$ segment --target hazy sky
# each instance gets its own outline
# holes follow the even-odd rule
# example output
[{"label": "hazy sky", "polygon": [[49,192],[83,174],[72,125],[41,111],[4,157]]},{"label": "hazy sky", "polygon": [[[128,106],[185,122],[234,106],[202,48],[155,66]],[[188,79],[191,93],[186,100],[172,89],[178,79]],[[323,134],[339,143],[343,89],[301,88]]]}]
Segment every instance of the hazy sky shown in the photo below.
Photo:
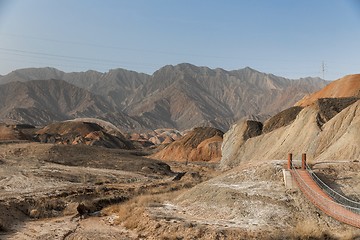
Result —
[{"label": "hazy sky", "polygon": [[9,0],[0,0],[0,74],[4,75],[15,69],[30,67],[54,67],[64,71],[84,71],[91,69],[104,72],[114,68],[123,68],[151,74],[164,65],[186,62],[201,66],[218,67],[228,70],[234,70],[249,66],[260,71],[291,78],[311,76],[322,76],[322,61],[325,61],[325,78],[331,80],[353,73],[360,73],[360,0],[198,0]]}]

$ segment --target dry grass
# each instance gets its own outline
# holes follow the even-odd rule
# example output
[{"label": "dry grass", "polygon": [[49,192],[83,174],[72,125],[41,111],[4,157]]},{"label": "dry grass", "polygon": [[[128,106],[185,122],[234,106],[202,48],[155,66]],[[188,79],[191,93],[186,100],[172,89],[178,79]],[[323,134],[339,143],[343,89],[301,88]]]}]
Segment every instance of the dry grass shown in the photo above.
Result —
[{"label": "dry grass", "polygon": [[353,230],[355,231],[347,231],[339,236],[339,239],[346,240],[360,239],[360,233],[359,229],[358,231]]},{"label": "dry grass", "polygon": [[295,227],[291,228],[291,227],[283,229],[277,229],[273,231],[270,236],[261,238],[262,239],[278,239],[276,240],[285,239],[292,239],[301,240],[305,239],[310,240],[318,240],[316,239],[326,240],[353,239],[354,234],[349,235],[349,237],[344,236],[344,237],[335,236],[334,233],[330,234],[329,231],[320,226],[315,220],[308,218],[310,219],[304,219],[298,222]]},{"label": "dry grass", "polygon": [[309,220],[311,219],[303,221],[297,223],[297,224],[293,230],[293,236],[300,236],[305,239],[308,239],[313,238],[318,239],[323,235],[323,231],[322,230],[314,220]]},{"label": "dry grass", "polygon": [[189,223],[189,222],[170,222],[166,220],[160,222],[150,217],[147,210],[150,207],[155,207],[161,205],[166,201],[170,201],[180,194],[187,190],[185,189],[178,191],[158,194],[148,195],[150,194],[138,196],[124,203],[107,207],[108,208],[102,210],[102,213],[108,215],[116,215],[117,217],[115,224],[121,225],[130,230],[133,230],[145,239],[149,236],[154,237],[150,239],[169,240],[192,239],[220,239],[218,240],[226,239],[230,240],[247,239],[255,239],[258,237],[251,237],[246,231],[235,229],[223,229],[221,230],[212,228],[211,226],[207,226]]},{"label": "dry grass", "polygon": [[146,208],[149,207],[159,205],[166,201],[171,200],[179,194],[183,192],[181,189],[177,191],[157,194],[150,194],[137,196],[130,200],[122,204],[114,205],[104,209],[102,212],[107,215],[112,215],[114,214],[118,216],[117,220],[114,222],[117,224],[121,224],[125,227],[129,229],[135,229],[139,227],[142,222],[141,220],[146,218]]},{"label": "dry grass", "polygon": [[313,239],[340,240],[338,239],[344,240],[348,240],[359,239],[360,235],[359,231],[349,229],[345,230],[339,230],[339,232],[334,231],[336,232],[329,233],[329,231],[321,229],[321,227],[317,226],[315,222],[315,224],[311,222],[301,222],[303,223],[298,223],[294,230],[293,234],[294,238],[301,239]]}]

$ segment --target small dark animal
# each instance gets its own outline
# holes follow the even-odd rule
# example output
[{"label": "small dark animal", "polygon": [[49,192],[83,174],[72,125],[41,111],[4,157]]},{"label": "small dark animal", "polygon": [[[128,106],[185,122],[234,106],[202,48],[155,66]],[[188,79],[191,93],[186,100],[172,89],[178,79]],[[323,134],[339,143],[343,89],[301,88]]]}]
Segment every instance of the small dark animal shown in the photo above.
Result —
[{"label": "small dark animal", "polygon": [[77,212],[79,212],[71,219],[77,218],[75,217],[80,217],[80,219],[84,219],[90,212],[89,208],[82,202],[78,204],[77,208]]},{"label": "small dark animal", "polygon": [[89,209],[87,207],[84,203],[80,203],[77,207],[77,212],[78,210],[79,215],[84,215],[89,213]]}]

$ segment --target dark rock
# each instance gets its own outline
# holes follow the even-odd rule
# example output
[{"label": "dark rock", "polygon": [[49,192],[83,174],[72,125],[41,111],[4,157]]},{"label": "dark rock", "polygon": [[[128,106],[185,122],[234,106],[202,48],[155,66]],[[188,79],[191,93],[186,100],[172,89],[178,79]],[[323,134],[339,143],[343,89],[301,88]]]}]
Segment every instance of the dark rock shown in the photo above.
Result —
[{"label": "dark rock", "polygon": [[293,122],[299,113],[303,108],[298,106],[295,106],[282,111],[269,119],[265,121],[263,129],[263,133],[267,133],[279,128],[282,127],[289,125],[292,121]]}]

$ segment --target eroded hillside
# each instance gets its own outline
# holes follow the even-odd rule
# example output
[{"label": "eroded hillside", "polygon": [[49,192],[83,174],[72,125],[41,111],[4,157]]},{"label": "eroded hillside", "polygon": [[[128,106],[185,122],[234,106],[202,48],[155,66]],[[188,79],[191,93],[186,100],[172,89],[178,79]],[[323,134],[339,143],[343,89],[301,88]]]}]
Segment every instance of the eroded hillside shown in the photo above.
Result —
[{"label": "eroded hillside", "polygon": [[193,162],[200,162],[219,161],[221,157],[221,146],[223,138],[223,132],[219,130],[213,128],[207,127],[198,127],[200,128],[195,128],[184,136],[176,141],[172,142],[163,149],[152,155],[150,157],[157,159],[170,161]]},{"label": "eroded hillside", "polygon": [[[359,155],[360,136],[358,131],[360,128],[360,100],[357,95],[360,85],[353,84],[356,78],[356,83],[360,82],[360,79],[354,77],[355,74],[332,83],[319,92],[323,92],[328,89],[336,89],[340,95],[334,93],[334,98],[319,98],[313,101],[310,105],[303,107],[298,106],[290,108],[281,112],[264,122],[263,133],[243,141],[238,142],[238,138],[243,138],[246,134],[246,129],[243,122],[236,124],[225,134],[222,149],[224,153],[221,164],[224,168],[236,166],[244,162],[265,159],[280,159],[288,153],[292,152],[298,156],[302,153],[307,153],[309,160],[315,162],[322,160],[357,160]],[[350,97],[341,97],[346,91],[340,90],[342,86],[350,91],[345,94]],[[311,96],[319,97],[318,92]],[[349,88],[350,84],[354,88]]]}]

